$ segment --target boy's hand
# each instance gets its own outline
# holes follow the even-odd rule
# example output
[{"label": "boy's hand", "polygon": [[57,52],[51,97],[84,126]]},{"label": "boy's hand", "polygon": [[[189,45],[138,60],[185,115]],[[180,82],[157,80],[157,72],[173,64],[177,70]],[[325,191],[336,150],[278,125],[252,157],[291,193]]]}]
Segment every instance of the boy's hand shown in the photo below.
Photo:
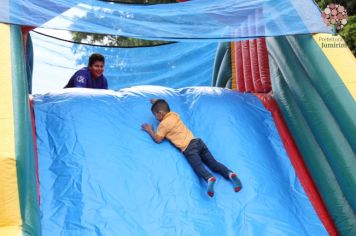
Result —
[{"label": "boy's hand", "polygon": [[153,126],[146,123],[145,123],[141,125],[142,129],[146,131],[147,132],[149,132],[153,131]]},{"label": "boy's hand", "polygon": [[164,137],[161,137],[156,134],[155,133],[153,130],[153,126],[146,123],[145,123],[141,125],[142,129],[147,132],[156,143],[161,143],[163,141]]}]

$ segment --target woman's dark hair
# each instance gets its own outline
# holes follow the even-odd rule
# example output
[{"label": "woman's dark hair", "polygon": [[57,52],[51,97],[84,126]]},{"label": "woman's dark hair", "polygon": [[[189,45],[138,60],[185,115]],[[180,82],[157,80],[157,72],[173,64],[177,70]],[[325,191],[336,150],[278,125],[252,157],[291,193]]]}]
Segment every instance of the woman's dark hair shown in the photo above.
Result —
[{"label": "woman's dark hair", "polygon": [[100,61],[104,63],[105,65],[105,59],[103,55],[97,53],[93,53],[89,58],[88,65],[88,67],[92,66],[95,62]]},{"label": "woman's dark hair", "polygon": [[165,100],[161,99],[156,100],[152,105],[151,110],[154,113],[160,112],[158,111],[170,112],[170,108],[168,104]]}]

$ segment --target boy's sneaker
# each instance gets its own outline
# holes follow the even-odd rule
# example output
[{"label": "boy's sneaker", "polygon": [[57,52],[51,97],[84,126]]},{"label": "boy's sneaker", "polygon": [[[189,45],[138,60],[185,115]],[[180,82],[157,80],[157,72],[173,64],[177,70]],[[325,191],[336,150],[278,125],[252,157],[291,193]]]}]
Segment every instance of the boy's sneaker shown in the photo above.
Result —
[{"label": "boy's sneaker", "polygon": [[214,177],[210,177],[208,180],[207,194],[211,197],[215,196],[214,195],[214,187],[216,180],[216,178]]},{"label": "boy's sneaker", "polygon": [[238,192],[242,189],[242,185],[240,180],[235,173],[231,172],[230,174],[229,172],[229,177],[232,182],[234,187],[234,191],[237,192]]}]

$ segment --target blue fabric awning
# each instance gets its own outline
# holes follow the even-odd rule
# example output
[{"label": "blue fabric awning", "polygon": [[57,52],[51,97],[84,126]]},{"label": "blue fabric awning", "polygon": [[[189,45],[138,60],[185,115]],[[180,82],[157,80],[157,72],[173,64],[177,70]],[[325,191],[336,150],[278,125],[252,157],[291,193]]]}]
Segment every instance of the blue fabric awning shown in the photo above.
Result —
[{"label": "blue fabric awning", "polygon": [[0,0],[1,5],[0,14],[0,22],[38,27],[104,34],[119,35],[149,39],[180,40],[198,40],[202,39],[217,40],[225,40],[250,38],[262,36],[271,36],[325,32],[331,32],[323,23],[320,11],[313,1],[308,0],[197,0],[173,4],[139,5],[112,3],[103,1],[87,0]]}]

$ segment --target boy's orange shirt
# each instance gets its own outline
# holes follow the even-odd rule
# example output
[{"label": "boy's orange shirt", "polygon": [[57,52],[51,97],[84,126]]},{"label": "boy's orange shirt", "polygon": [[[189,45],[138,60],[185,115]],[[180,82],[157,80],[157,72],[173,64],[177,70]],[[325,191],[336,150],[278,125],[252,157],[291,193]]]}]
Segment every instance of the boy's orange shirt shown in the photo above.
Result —
[{"label": "boy's orange shirt", "polygon": [[169,112],[164,116],[157,129],[157,133],[156,134],[161,137],[167,138],[169,140],[178,148],[183,152],[188,146],[190,142],[194,137],[192,133],[184,124],[177,113],[173,112]]}]

